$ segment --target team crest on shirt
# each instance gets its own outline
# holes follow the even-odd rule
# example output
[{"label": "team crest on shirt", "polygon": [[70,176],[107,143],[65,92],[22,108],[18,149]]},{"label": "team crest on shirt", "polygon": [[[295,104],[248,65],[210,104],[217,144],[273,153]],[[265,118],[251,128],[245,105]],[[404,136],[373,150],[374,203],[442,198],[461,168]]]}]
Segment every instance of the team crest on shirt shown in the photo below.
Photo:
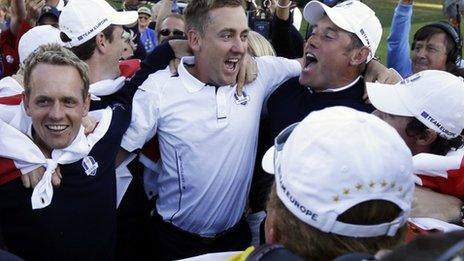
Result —
[{"label": "team crest on shirt", "polygon": [[87,175],[88,176],[95,176],[99,165],[98,164],[92,156],[88,156],[82,159],[82,167],[83,167],[85,172]]}]

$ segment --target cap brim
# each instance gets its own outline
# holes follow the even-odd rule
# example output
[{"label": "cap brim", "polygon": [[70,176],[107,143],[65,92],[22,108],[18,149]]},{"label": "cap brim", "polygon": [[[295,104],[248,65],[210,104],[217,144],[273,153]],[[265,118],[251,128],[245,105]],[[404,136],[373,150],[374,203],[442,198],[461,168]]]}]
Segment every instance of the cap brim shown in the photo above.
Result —
[{"label": "cap brim", "polygon": [[275,146],[273,146],[267,150],[263,157],[262,162],[262,167],[264,170],[265,171],[270,174],[275,174],[274,165],[274,158]]},{"label": "cap brim", "polygon": [[138,18],[138,14],[137,11],[125,11],[123,12],[115,12],[111,20],[111,23],[117,25],[128,25],[132,24],[136,22]]},{"label": "cap brim", "polygon": [[304,8],[303,15],[305,20],[314,25],[315,24],[323,17],[324,13],[326,13],[326,8],[330,8],[318,1],[310,1]]},{"label": "cap brim", "polygon": [[409,94],[407,92],[407,88],[401,86],[385,84],[378,83],[374,83],[366,82],[366,86],[368,97],[373,106],[378,110],[390,114],[400,116],[405,116],[410,117],[414,116],[406,106],[403,101],[407,101],[414,102],[408,98]]}]

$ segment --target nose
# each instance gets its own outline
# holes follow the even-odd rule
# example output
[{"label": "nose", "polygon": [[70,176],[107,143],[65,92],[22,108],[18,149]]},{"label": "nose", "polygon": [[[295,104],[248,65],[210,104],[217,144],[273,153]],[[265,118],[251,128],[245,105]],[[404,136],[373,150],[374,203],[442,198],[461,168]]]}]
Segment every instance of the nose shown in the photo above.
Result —
[{"label": "nose", "polygon": [[246,39],[244,42],[240,36],[238,38],[237,36],[234,40],[233,47],[232,45],[231,51],[235,53],[244,54],[247,49],[247,47],[248,43]]},{"label": "nose", "polygon": [[309,37],[306,43],[305,48],[305,49],[312,48],[316,48],[319,44],[319,38],[315,32],[312,32]]},{"label": "nose", "polygon": [[56,101],[57,102],[54,102],[53,106],[51,106],[49,113],[49,118],[55,121],[58,121],[64,118],[64,109],[60,102]]}]

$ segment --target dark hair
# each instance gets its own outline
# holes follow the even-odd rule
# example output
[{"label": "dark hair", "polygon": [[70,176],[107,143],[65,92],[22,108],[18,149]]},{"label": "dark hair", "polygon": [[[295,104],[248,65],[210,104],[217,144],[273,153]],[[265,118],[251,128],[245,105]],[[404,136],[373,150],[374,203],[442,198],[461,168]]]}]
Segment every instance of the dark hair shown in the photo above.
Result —
[{"label": "dark hair", "polygon": [[446,37],[444,38],[446,39],[445,44],[447,52],[447,71],[455,67],[459,61],[461,57],[461,40],[458,33],[456,31],[448,22],[443,22],[443,21],[426,25],[420,28],[414,35],[412,46],[411,46],[413,51],[415,49],[415,45],[417,41],[422,41],[430,39],[433,35],[441,33],[445,33]]},{"label": "dark hair", "polygon": [[[457,149],[463,146],[463,140],[461,136],[455,137],[457,138],[447,139],[438,135],[436,140],[431,144],[430,152],[437,155],[445,155],[452,149]],[[416,118],[412,118],[412,120],[407,124],[406,129],[406,134],[411,137],[418,136],[426,136],[426,130],[429,128],[426,126]]]},{"label": "dark hair", "polygon": [[[464,231],[455,231],[443,234],[436,234],[422,235],[415,238],[414,240],[407,244],[399,247],[381,259],[385,261],[394,260],[406,260],[404,259],[413,260],[429,261],[444,260],[455,260],[448,257],[450,259],[444,259],[442,255],[455,246],[464,239]],[[462,256],[463,248],[459,249],[455,249],[457,255]],[[456,260],[462,260],[461,258]]]},{"label": "dark hair", "polygon": [[[80,45],[72,47],[71,49],[81,60],[85,61],[91,58],[96,48],[96,36],[95,36],[90,39],[84,43]],[[101,32],[104,34],[105,38],[107,38],[110,43],[113,41],[113,31],[115,30],[116,26],[114,25],[110,25]],[[61,32],[60,37],[62,41],[66,43],[67,42],[71,41],[71,40],[65,33]]]}]

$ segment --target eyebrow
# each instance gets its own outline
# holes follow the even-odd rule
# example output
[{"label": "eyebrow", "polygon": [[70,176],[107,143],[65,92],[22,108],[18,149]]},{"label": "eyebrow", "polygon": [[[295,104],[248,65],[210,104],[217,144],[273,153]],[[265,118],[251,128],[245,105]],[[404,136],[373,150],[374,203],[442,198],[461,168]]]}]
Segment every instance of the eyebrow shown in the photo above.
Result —
[{"label": "eyebrow", "polygon": [[[237,31],[236,29],[232,28],[225,28],[220,31],[219,32],[219,33],[228,32],[236,33]],[[246,29],[241,32],[240,33],[240,34],[247,33],[248,33],[250,29],[248,28]]]}]

